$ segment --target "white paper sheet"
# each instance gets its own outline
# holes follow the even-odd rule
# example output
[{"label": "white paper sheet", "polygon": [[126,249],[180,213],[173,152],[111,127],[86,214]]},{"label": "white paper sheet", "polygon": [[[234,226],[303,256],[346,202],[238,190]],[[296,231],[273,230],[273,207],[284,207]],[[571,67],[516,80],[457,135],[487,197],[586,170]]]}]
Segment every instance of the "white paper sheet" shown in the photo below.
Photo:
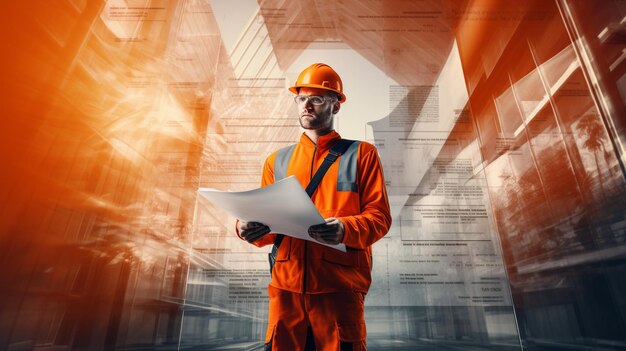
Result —
[{"label": "white paper sheet", "polygon": [[268,225],[273,233],[279,233],[296,238],[307,240],[346,252],[345,244],[333,245],[324,244],[315,240],[308,235],[308,228],[312,225],[325,223],[325,221],[299,182],[293,175],[268,186],[248,191],[238,192],[231,192],[208,188],[200,188],[198,192],[216,206],[224,210],[233,216],[242,220],[259,222]]}]

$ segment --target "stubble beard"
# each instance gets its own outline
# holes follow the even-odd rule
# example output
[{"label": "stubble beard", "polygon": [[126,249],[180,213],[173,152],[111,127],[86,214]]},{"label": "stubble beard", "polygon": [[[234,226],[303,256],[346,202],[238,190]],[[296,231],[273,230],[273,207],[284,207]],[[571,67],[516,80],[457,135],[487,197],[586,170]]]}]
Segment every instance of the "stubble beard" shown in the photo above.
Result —
[{"label": "stubble beard", "polygon": [[[314,117],[308,118],[308,122],[305,126],[303,119],[308,117],[299,116],[299,122],[302,128],[306,130],[327,130],[332,128],[332,122],[333,118],[332,113],[329,108],[329,110],[321,112],[329,115],[327,119],[323,118],[319,118],[320,114],[314,113],[308,113]],[[328,123],[328,125],[324,124]]]}]

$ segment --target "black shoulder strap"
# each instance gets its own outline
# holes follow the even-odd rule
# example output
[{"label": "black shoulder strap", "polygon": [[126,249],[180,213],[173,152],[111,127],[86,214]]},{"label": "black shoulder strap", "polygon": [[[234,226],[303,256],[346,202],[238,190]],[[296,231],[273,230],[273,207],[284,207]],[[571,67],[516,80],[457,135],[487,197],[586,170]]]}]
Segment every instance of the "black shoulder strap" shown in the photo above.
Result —
[{"label": "black shoulder strap", "polygon": [[307,194],[312,197],[316,189],[326,173],[330,167],[336,160],[341,154],[343,154],[354,141],[352,140],[342,139],[334,145],[326,156],[323,162],[318,169],[312,178],[306,189]]},{"label": "black shoulder strap", "polygon": [[[312,197],[317,187],[330,167],[342,153],[343,154],[355,140],[341,139],[333,146],[312,178],[306,189],[307,194]],[[275,241],[271,254],[275,257],[279,247],[284,237],[282,234],[278,234]]]}]

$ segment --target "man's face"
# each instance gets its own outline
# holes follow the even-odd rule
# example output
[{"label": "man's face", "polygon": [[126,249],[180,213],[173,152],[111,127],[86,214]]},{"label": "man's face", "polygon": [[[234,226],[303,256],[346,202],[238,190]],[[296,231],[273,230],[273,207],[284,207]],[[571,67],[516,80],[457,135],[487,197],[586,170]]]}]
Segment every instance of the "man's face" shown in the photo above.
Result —
[{"label": "man's face", "polygon": [[302,103],[297,103],[297,108],[299,115],[299,120],[302,128],[309,130],[317,130],[323,132],[332,130],[333,120],[333,115],[338,112],[340,104],[335,99],[331,99],[327,90],[314,88],[302,87],[299,91],[299,95],[310,96],[318,96],[327,97],[322,105],[314,105],[309,99]]}]

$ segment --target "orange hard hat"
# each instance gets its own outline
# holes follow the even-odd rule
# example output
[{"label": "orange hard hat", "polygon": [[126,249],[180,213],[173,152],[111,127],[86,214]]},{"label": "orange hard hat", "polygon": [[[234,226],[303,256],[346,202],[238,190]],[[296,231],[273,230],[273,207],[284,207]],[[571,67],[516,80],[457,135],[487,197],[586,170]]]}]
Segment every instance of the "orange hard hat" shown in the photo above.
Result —
[{"label": "orange hard hat", "polygon": [[302,71],[296,80],[295,85],[288,89],[293,93],[298,95],[299,88],[306,87],[323,89],[332,91],[340,95],[339,103],[345,102],[346,98],[342,90],[343,86],[340,76],[329,66],[322,63],[315,63]]}]

